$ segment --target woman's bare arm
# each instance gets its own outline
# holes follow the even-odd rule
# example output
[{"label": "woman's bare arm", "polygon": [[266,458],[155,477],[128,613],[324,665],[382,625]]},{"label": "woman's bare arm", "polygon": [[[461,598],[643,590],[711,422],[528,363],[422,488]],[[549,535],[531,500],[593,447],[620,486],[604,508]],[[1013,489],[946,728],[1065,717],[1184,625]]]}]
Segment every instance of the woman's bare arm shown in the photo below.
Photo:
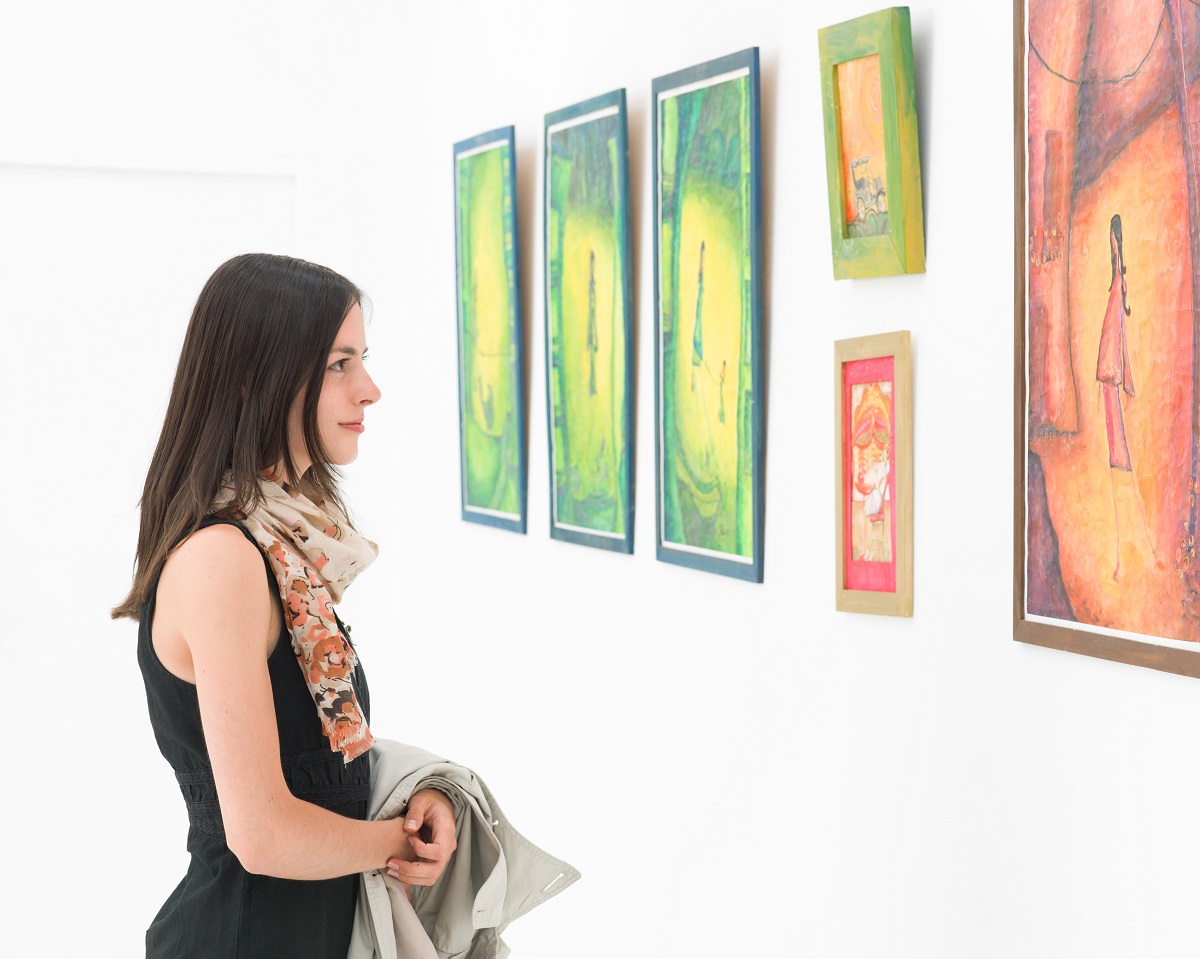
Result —
[{"label": "woman's bare arm", "polygon": [[225,524],[197,531],[174,552],[166,564],[158,588],[155,630],[162,628],[160,659],[169,666],[180,661],[180,642],[190,657],[205,735],[229,847],[249,872],[294,879],[325,879],[385,867],[389,859],[413,860],[417,857],[402,820],[374,822],[352,820],[292,796],[281,771],[276,719],[267,660],[279,630],[278,606],[266,580],[261,553],[239,531]]}]

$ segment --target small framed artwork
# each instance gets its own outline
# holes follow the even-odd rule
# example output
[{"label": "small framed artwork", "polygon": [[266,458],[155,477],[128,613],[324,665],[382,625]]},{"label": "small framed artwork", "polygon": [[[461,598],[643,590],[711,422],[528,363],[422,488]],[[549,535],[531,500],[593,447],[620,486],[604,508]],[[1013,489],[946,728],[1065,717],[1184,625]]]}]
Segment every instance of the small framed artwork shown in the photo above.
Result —
[{"label": "small framed artwork", "polygon": [[520,309],[514,128],[509,126],[457,143],[454,148],[461,497],[462,519],[523,533],[526,529],[526,459],[523,381],[522,318]]},{"label": "small framed artwork", "polygon": [[625,90],[619,90],[546,115],[544,142],[544,219],[547,409],[550,464],[551,537],[625,553],[632,553],[634,509],[633,416],[633,296]]},{"label": "small framed artwork", "polygon": [[1200,678],[1200,362],[1200,211],[1196,175],[1200,133],[1188,118],[1199,91],[1195,40],[1200,30],[1200,6],[1175,0],[1159,4],[1114,0],[1101,4],[1060,4],[1042,0],[1019,0],[1014,4],[1015,180],[1014,638],[1019,641]]},{"label": "small framed artwork", "polygon": [[763,451],[760,126],[758,49],[753,48],[654,80],[654,182],[657,559],[759,583],[763,576]]},{"label": "small framed artwork", "polygon": [[818,32],[834,278],[841,279],[925,272],[922,197],[909,8],[896,6],[822,29]]},{"label": "small framed artwork", "polygon": [[903,616],[912,616],[913,592],[912,390],[909,331],[903,331],[835,341],[835,366],[837,567],[836,608],[841,611]]}]

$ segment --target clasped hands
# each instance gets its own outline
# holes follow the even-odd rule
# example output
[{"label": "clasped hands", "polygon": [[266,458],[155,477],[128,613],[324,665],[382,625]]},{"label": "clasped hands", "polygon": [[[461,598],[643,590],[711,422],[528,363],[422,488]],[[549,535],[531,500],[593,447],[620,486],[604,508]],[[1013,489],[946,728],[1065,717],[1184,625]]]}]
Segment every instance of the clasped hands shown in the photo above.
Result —
[{"label": "clasped hands", "polygon": [[457,846],[454,812],[451,802],[443,793],[435,789],[429,788],[417,791],[410,797],[404,818],[403,829],[406,843],[397,854],[387,861],[386,873],[400,882],[407,895],[411,885],[432,886],[441,875]]}]

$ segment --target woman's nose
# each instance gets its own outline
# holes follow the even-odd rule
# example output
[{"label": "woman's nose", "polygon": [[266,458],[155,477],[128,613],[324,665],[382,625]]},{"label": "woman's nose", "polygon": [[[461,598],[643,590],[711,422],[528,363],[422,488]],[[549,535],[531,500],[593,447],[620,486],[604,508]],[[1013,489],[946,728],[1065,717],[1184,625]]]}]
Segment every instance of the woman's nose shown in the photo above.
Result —
[{"label": "woman's nose", "polygon": [[381,392],[369,374],[364,371],[364,375],[366,379],[365,387],[360,401],[363,406],[374,404],[381,398]]}]

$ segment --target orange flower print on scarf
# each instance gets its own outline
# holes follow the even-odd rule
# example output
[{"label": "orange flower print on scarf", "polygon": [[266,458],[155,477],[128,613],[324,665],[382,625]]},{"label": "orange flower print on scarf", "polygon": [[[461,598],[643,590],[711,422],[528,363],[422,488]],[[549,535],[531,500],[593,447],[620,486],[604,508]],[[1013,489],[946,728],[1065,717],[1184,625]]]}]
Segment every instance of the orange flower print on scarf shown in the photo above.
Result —
[{"label": "orange flower print on scarf", "polygon": [[352,655],[346,642],[340,634],[332,636],[319,627],[312,630],[309,638],[315,641],[308,659],[309,682],[318,684],[327,679],[346,679],[351,671],[350,659]]},{"label": "orange flower print on scarf", "polygon": [[[247,516],[237,516],[268,558],[281,597],[292,646],[317,710],[321,725],[333,751],[340,752],[347,764],[370,749],[373,741],[350,680],[357,663],[356,654],[339,627],[334,608],[347,585],[376,557],[377,547],[354,530],[341,513],[281,486],[268,477],[259,484],[266,502]],[[226,485],[211,509],[216,512],[229,502],[234,490],[227,476]]]},{"label": "orange flower print on scarf", "polygon": [[333,620],[335,615],[333,610],[331,598],[326,591],[323,595],[317,596],[318,606],[317,610],[319,615],[328,620]]},{"label": "orange flower print on scarf", "polygon": [[[357,662],[355,653],[339,629],[328,591],[307,566],[302,557],[280,541],[272,538],[265,526],[251,518],[246,523],[257,541],[271,540],[268,555],[280,589],[285,598],[284,608],[293,648],[318,708],[318,714],[332,749],[342,753],[346,763],[370,749],[372,743],[371,735],[357,702],[350,679]],[[277,562],[278,553],[284,554],[285,563]]]}]

